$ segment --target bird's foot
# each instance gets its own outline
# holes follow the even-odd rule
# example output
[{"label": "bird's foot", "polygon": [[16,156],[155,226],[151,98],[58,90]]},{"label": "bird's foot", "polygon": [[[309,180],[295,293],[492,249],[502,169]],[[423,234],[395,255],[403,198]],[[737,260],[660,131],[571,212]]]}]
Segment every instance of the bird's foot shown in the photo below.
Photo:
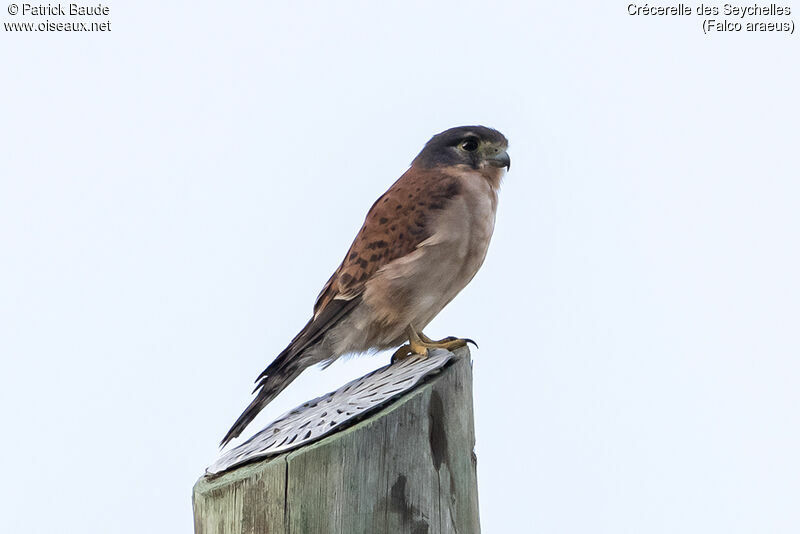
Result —
[{"label": "bird's foot", "polygon": [[469,343],[473,344],[477,349],[478,347],[476,342],[469,338],[458,338],[453,336],[449,336],[439,340],[433,340],[427,337],[424,333],[420,332],[419,337],[423,342],[432,348],[443,348],[448,350],[452,350],[456,348],[460,348],[465,346]]},{"label": "bird's foot", "polygon": [[440,340],[432,340],[421,332],[417,333],[411,326],[407,330],[409,337],[409,343],[402,346],[393,354],[391,361],[393,363],[398,362],[413,356],[420,356],[424,359],[428,357],[428,353],[429,349],[441,348],[450,351],[463,347],[470,343],[478,347],[474,340],[466,338],[457,338],[453,336],[449,336]]},{"label": "bird's foot", "polygon": [[405,344],[398,348],[393,355],[391,359],[392,364],[405,360],[413,356],[423,356],[423,358],[427,358],[427,350],[423,353],[419,353],[414,351],[410,344]]}]

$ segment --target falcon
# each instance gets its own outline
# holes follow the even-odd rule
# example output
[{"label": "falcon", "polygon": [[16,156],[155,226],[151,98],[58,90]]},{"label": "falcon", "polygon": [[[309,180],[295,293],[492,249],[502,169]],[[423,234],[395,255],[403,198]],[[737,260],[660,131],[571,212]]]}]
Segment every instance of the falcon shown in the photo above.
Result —
[{"label": "falcon", "polygon": [[427,356],[428,348],[454,349],[465,345],[468,340],[450,336],[434,342],[421,331],[473,278],[484,261],[493,232],[500,184],[510,165],[507,139],[497,130],[481,126],[462,126],[447,130],[432,137],[413,161],[409,169],[372,205],[360,230],[340,265],[324,286],[314,305],[312,318],[268,367],[257,377],[256,397],[235,422],[221,442],[222,447],[239,435],[261,410],[308,367],[320,363],[326,367],[342,355],[389,349],[402,345],[394,354],[393,361],[415,355]]}]

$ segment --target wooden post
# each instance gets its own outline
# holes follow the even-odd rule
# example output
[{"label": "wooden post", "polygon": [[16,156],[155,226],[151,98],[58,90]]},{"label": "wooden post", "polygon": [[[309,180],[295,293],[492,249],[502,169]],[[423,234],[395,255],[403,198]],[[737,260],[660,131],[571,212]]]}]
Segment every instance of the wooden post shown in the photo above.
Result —
[{"label": "wooden post", "polygon": [[479,532],[478,504],[472,399],[472,373],[469,352],[466,348],[456,351],[457,357],[438,374],[357,424],[293,451],[240,467],[216,477],[203,477],[195,484],[193,496],[195,534],[202,534],[343,534],[448,533],[471,534]]}]

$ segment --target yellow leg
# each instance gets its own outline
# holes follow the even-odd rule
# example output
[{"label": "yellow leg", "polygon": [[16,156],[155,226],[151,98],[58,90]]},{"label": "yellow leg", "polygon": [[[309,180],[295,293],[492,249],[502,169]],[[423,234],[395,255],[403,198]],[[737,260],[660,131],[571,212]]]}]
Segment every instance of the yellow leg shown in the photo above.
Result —
[{"label": "yellow leg", "polygon": [[432,348],[442,348],[448,350],[452,350],[466,346],[467,343],[473,343],[477,348],[477,344],[473,340],[458,338],[451,336],[445,338],[437,341],[432,340],[421,332],[417,332],[411,324],[405,329],[409,339],[409,343],[400,347],[394,354],[392,358],[392,362],[399,361],[417,354],[425,359],[428,355],[428,350]]}]

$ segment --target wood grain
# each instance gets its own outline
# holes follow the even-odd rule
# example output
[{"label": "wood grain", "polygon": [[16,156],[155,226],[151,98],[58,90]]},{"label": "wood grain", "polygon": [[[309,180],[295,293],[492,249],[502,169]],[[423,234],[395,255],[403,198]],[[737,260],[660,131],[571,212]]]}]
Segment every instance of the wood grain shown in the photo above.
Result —
[{"label": "wood grain", "polygon": [[300,449],[263,461],[244,466],[215,478],[202,477],[195,485],[193,496],[196,534],[280,533],[285,534],[323,533],[350,534],[360,533],[467,534],[480,532],[478,506],[472,401],[472,374],[468,349],[456,351],[458,357],[441,372],[372,416],[343,431]]}]

